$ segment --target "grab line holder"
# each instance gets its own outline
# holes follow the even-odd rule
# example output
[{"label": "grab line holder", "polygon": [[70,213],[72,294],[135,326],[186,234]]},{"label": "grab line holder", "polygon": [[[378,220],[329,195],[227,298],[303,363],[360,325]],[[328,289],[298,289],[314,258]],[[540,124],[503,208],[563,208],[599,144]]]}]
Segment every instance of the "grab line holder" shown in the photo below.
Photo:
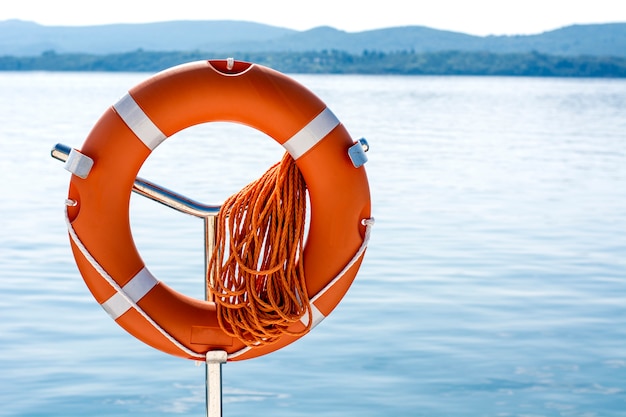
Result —
[{"label": "grab line holder", "polygon": [[[215,282],[209,271],[209,262],[215,247],[217,218],[220,209],[219,205],[205,205],[147,180],[137,177],[133,183],[132,191],[140,195],[183,213],[203,219],[204,223],[205,300],[213,301],[209,287]],[[222,417],[222,364],[227,362],[227,352],[220,350],[206,352],[205,364],[206,374],[206,392],[205,403],[208,417]],[[69,157],[73,150],[71,147],[58,143],[51,149],[51,156],[56,159],[67,163]],[[85,178],[91,168],[91,164],[85,175],[80,178]]]}]

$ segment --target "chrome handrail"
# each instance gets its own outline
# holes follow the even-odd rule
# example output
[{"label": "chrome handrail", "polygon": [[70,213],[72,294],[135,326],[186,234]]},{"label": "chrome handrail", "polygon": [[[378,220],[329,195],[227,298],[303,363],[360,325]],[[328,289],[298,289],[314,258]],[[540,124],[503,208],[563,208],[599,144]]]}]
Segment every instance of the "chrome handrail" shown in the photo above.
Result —
[{"label": "chrome handrail", "polygon": [[[220,209],[220,205],[208,205],[198,202],[166,188],[140,177],[136,177],[131,191],[148,198],[181,212],[201,218],[205,218],[208,216],[217,216]],[[70,147],[59,143],[52,148],[51,153],[52,157],[61,161],[66,162],[69,156],[71,149]]]}]

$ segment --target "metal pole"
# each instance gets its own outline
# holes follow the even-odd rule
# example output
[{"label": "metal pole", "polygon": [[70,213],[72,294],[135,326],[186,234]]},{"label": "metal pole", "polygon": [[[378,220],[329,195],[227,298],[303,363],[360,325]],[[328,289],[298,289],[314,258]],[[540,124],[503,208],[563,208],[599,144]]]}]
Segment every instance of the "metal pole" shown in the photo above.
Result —
[{"label": "metal pole", "polygon": [[[222,417],[222,364],[227,361],[227,352],[220,350],[206,352],[206,403],[207,417]],[[216,244],[216,236],[217,214],[208,214],[204,217],[205,257],[205,297],[207,301],[215,301],[210,288],[213,283],[215,278],[209,270],[210,260]]]},{"label": "metal pole", "polygon": [[[220,205],[205,205],[175,192],[144,179],[137,177],[133,183],[132,191],[138,194],[181,212],[192,215],[199,218],[205,219],[212,216],[215,217],[219,213]],[[66,162],[71,149],[70,147],[62,144],[58,144],[53,147],[51,154],[52,157],[61,161]]]},{"label": "metal pole", "polygon": [[209,351],[206,355],[206,401],[207,417],[222,417],[222,364],[227,361],[227,352],[220,350],[215,351]]},{"label": "metal pole", "polygon": [[207,215],[204,219],[205,241],[205,297],[207,301],[214,301],[213,295],[209,289],[215,284],[215,276],[210,273],[209,268],[210,260],[215,248],[216,244],[217,215]]}]

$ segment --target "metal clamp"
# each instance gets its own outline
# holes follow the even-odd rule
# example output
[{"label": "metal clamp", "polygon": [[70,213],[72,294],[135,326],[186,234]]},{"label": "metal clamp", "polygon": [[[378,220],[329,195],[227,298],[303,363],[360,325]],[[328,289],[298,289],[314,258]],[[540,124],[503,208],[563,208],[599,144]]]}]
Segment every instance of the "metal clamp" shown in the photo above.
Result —
[{"label": "metal clamp", "polygon": [[70,149],[70,151],[64,166],[65,169],[75,175],[83,179],[87,178],[88,175],[94,163],[93,159],[81,153],[75,149]]},{"label": "metal clamp", "polygon": [[348,150],[348,154],[355,168],[358,168],[365,164],[368,160],[368,159],[365,153],[369,150],[369,144],[365,138],[361,138],[351,146]]}]

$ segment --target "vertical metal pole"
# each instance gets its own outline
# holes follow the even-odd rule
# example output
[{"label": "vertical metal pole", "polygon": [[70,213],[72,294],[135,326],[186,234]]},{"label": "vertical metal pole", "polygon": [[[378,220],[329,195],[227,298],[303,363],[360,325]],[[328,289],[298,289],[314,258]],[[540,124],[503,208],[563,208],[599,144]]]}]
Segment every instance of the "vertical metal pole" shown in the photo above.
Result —
[{"label": "vertical metal pole", "polygon": [[204,217],[205,243],[205,299],[208,301],[213,301],[213,295],[210,290],[210,284],[214,284],[216,278],[210,274],[209,267],[210,260],[216,244],[217,215],[208,215]]},{"label": "vertical metal pole", "polygon": [[[220,350],[206,352],[206,401],[207,417],[222,417],[222,364],[227,361],[227,352]],[[210,214],[204,217],[205,263],[205,297],[207,301],[213,301],[213,296],[210,290],[210,285],[214,283],[215,277],[210,273],[209,268],[210,260],[216,244],[216,237],[217,215]]]},{"label": "vertical metal pole", "polygon": [[222,375],[221,370],[222,364],[227,361],[227,352],[220,350],[206,352],[206,397],[207,417],[222,417]]}]

